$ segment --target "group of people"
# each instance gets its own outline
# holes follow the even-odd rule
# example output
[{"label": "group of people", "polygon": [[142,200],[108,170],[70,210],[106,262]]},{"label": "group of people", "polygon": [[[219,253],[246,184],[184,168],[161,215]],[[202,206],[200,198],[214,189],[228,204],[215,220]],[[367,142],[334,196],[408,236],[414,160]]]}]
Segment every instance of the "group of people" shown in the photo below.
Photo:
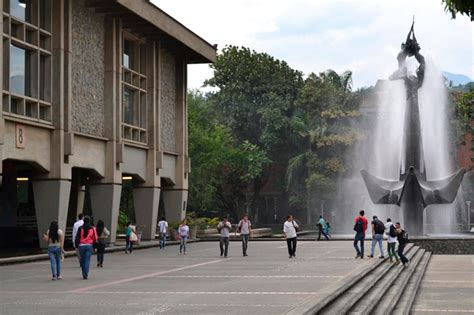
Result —
[{"label": "group of people", "polygon": [[318,236],[317,240],[320,241],[321,239],[321,235],[323,235],[327,241],[330,237],[330,226],[331,228],[329,221],[325,221],[322,215],[319,216],[319,221],[317,222],[318,232]]},{"label": "group of people", "polygon": [[[400,222],[393,223],[389,217],[385,224],[374,215],[371,222],[372,241],[371,246],[371,250],[369,258],[373,258],[375,253],[375,248],[378,243],[380,251],[380,259],[385,259],[383,242],[384,238],[384,233],[387,237],[387,251],[389,256],[390,262],[397,264],[401,262],[404,266],[408,266],[409,261],[404,254],[404,250],[408,242],[408,233],[402,229]],[[354,239],[354,247],[356,251],[356,256],[354,257],[364,259],[364,241],[366,236],[366,232],[368,228],[368,221],[365,215],[365,211],[361,210],[354,220],[354,230],[356,233]],[[398,248],[395,252],[397,241],[398,243]]]},{"label": "group of people", "polygon": [[[91,220],[89,216],[83,216],[83,214],[79,214],[78,219],[73,226],[72,239],[78,260],[82,271],[82,275],[84,279],[88,279],[91,258],[93,251],[97,252],[97,267],[103,267],[104,257],[106,244],[106,240],[111,234],[100,219],[95,227],[91,224]],[[61,271],[61,265],[64,258],[64,246],[65,236],[64,232],[60,229],[57,221],[52,221],[49,228],[43,236],[44,241],[48,244],[48,254],[50,261],[52,277],[53,281],[58,280],[62,280]]]}]

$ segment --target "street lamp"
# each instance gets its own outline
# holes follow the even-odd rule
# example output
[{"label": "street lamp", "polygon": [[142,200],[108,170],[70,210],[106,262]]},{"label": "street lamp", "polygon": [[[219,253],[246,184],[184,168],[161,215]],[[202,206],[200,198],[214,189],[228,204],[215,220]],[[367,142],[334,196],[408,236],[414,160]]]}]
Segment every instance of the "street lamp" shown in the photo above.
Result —
[{"label": "street lamp", "polygon": [[471,229],[471,221],[470,217],[471,213],[471,201],[466,201],[467,211],[467,221],[468,231],[472,230]]}]

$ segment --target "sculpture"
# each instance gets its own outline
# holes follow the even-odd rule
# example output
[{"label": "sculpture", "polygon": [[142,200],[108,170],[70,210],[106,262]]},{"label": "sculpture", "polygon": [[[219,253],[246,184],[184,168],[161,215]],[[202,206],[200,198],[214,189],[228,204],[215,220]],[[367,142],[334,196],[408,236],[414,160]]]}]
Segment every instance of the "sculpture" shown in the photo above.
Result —
[{"label": "sculpture", "polygon": [[[453,202],[465,173],[464,169],[459,170],[454,174],[446,178],[431,181],[427,181],[424,161],[418,101],[418,90],[423,84],[425,65],[425,59],[419,52],[421,48],[414,35],[414,21],[404,43],[402,43],[401,50],[397,57],[399,68],[388,79],[393,80],[404,80],[407,96],[407,107],[405,111],[404,139],[403,143],[405,147],[405,170],[400,164],[400,174],[399,181],[390,181],[371,175],[367,170],[360,170],[372,201],[376,204],[394,204],[400,206],[403,212],[404,226],[411,235],[423,235],[423,211],[430,204],[448,204]],[[408,74],[405,64],[406,57],[413,57],[418,61],[419,65],[415,76]]]}]

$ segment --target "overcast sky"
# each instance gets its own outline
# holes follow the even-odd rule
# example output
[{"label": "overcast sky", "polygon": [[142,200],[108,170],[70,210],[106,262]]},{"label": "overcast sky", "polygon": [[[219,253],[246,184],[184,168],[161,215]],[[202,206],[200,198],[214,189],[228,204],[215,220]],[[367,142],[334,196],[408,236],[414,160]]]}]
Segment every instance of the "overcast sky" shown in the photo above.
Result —
[{"label": "overcast sky", "polygon": [[[421,52],[425,57],[432,58],[439,69],[474,78],[474,24],[467,16],[459,16],[454,20],[445,12],[440,0],[404,0],[390,1],[368,0],[212,0],[152,0],[155,4],[210,43],[215,44],[221,49],[226,45],[246,46],[259,52],[265,52],[279,59],[283,59],[293,68],[302,71],[306,74],[332,69],[339,71],[352,70],[355,87],[374,85],[377,79],[388,77],[397,67],[396,58],[401,42],[405,40],[412,21],[412,16],[415,15],[415,34],[422,48]],[[213,75],[208,65],[189,65],[188,88],[200,88],[205,80]]]}]

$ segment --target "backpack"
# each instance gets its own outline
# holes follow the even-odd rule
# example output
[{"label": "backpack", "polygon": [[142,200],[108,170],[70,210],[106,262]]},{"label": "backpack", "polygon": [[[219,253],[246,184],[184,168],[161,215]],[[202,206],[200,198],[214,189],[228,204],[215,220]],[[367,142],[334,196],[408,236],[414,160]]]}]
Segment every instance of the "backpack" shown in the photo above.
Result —
[{"label": "backpack", "polygon": [[377,219],[374,222],[375,234],[383,234],[385,230],[385,226],[383,222]]},{"label": "backpack", "polygon": [[396,229],[394,225],[391,225],[389,229],[389,236],[391,237],[395,237],[397,236],[396,231]]},{"label": "backpack", "polygon": [[363,222],[362,218],[359,217],[359,218],[356,222],[353,229],[355,229],[353,230],[359,233],[363,232]]},{"label": "backpack", "polygon": [[409,241],[409,237],[407,232],[403,230],[402,229],[402,234],[401,236],[403,243],[408,243]]}]

